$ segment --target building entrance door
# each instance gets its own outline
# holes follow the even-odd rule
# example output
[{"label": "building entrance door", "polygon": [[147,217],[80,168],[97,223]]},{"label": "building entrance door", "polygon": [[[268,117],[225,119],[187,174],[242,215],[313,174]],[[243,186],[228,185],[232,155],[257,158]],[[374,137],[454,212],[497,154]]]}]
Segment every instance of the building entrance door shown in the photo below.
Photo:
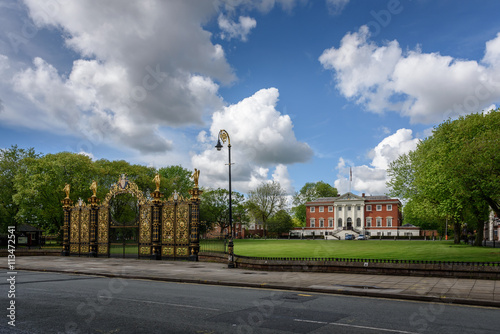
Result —
[{"label": "building entrance door", "polygon": [[348,230],[352,230],[352,220],[349,216],[349,218],[347,218],[347,222],[346,226]]}]

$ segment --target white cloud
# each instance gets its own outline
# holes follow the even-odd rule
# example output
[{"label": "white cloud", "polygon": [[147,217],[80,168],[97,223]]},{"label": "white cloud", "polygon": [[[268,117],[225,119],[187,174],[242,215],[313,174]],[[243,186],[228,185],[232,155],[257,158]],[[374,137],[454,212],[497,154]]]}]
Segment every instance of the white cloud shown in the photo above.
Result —
[{"label": "white cloud", "polygon": [[77,154],[83,155],[88,157],[92,160],[94,161],[96,160],[93,154],[91,153],[86,152],[82,150],[83,151],[81,151]]},{"label": "white cloud", "polygon": [[[213,114],[212,123],[209,135],[203,132],[198,135],[198,141],[201,147],[201,153],[192,155],[192,165],[202,170],[204,175],[220,183],[227,179],[227,167],[228,155],[226,145],[223,149],[224,153],[216,151],[214,147],[220,130],[224,129],[229,133],[231,145],[233,179],[239,191],[246,192],[268,179],[269,168],[275,168],[273,177],[279,180],[287,190],[291,189],[291,184],[286,167],[289,164],[308,161],[312,156],[312,149],[305,143],[297,141],[293,129],[292,121],[288,115],[283,115],[276,110],[279,93],[276,88],[261,89],[250,97],[244,99]],[[200,185],[202,180],[200,175]]]},{"label": "white cloud", "polygon": [[[69,73],[61,73],[58,64],[51,64],[39,57],[35,58],[32,66],[17,70],[10,85],[32,103],[31,107],[18,110],[9,107],[0,117],[12,124],[53,131],[67,131],[74,135],[89,139],[89,133],[97,133],[103,142],[116,146],[133,148],[142,152],[163,152],[172,148],[172,141],[164,137],[160,130],[163,126],[173,128],[195,124],[202,125],[205,118],[224,104],[218,93],[219,83],[233,82],[235,76],[225,57],[222,47],[211,42],[211,34],[202,27],[207,20],[217,14],[217,7],[210,2],[194,3],[185,1],[175,2],[158,1],[140,2],[50,2],[26,0],[26,6],[33,21],[38,29],[47,27],[64,38],[66,45],[77,53],[79,58],[74,61]],[[5,60],[1,58],[1,68],[5,67]],[[29,122],[36,119],[43,122]]]},{"label": "white cloud", "polygon": [[500,34],[494,39],[486,43],[486,52],[481,64],[476,61],[461,60],[435,53],[423,53],[418,49],[404,53],[397,41],[391,41],[380,47],[369,40],[370,34],[368,26],[362,26],[358,32],[345,34],[338,48],[333,47],[324,51],[319,60],[325,69],[334,70],[338,89],[346,98],[353,99],[373,112],[395,111],[410,118],[411,122],[430,123],[439,122],[444,119],[479,111],[492,103],[500,101]]},{"label": "white cloud", "polygon": [[220,38],[229,40],[233,38],[238,38],[243,41],[247,41],[247,37],[251,30],[256,27],[257,23],[255,19],[245,16],[239,16],[239,22],[237,23],[229,19],[222,14],[220,14],[218,18],[218,22],[219,28],[223,31]]},{"label": "white cloud", "polygon": [[326,0],[326,4],[329,11],[331,15],[337,15],[341,13],[350,0]]},{"label": "white cloud", "polygon": [[413,137],[412,130],[406,129],[399,129],[397,132],[383,139],[370,153],[372,160],[370,166],[365,165],[359,166],[351,166],[341,157],[337,166],[338,173],[338,177],[334,184],[341,194],[349,191],[349,173],[351,167],[352,169],[352,191],[363,192],[369,194],[385,194],[387,191],[386,185],[387,179],[387,175],[386,171],[390,163],[396,159],[402,154],[408,153],[410,151],[416,149],[419,139]]},{"label": "white cloud", "polygon": [[284,190],[285,190],[287,194],[292,194],[294,193],[294,189],[292,185],[292,181],[289,174],[288,170],[286,166],[282,164],[278,164],[275,169],[275,171],[272,175],[273,180],[279,183]]}]

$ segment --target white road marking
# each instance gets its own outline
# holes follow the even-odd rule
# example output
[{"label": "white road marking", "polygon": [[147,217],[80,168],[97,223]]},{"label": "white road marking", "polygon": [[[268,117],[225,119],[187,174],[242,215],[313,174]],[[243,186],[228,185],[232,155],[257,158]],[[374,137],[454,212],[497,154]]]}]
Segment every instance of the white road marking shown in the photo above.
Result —
[{"label": "white road marking", "polygon": [[388,332],[390,332],[408,334],[418,334],[418,333],[399,330],[397,330],[382,328],[364,326],[347,324],[332,322],[315,321],[311,320],[299,319],[294,319],[294,321],[301,322],[314,323],[318,324],[331,325],[349,327],[374,330]]},{"label": "white road marking", "polygon": [[159,302],[144,300],[137,299],[123,298],[112,297],[112,299],[140,302],[144,303],[157,304],[172,306],[179,307],[209,310],[216,311],[220,311],[220,309],[203,307],[189,305],[179,304],[160,302]]}]

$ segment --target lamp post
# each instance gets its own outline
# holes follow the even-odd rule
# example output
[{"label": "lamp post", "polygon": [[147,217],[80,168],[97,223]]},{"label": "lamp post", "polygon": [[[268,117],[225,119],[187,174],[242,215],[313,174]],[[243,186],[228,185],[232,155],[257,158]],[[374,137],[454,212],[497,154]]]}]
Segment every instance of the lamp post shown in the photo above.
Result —
[{"label": "lamp post", "polygon": [[234,255],[233,232],[232,209],[232,200],[231,177],[231,146],[230,139],[229,135],[226,130],[220,130],[218,136],[218,140],[215,147],[220,152],[223,146],[222,143],[228,142],[228,150],[229,164],[228,162],[229,170],[229,215],[230,237],[228,247],[228,254],[229,252],[228,261],[228,268],[235,268],[234,259]]}]

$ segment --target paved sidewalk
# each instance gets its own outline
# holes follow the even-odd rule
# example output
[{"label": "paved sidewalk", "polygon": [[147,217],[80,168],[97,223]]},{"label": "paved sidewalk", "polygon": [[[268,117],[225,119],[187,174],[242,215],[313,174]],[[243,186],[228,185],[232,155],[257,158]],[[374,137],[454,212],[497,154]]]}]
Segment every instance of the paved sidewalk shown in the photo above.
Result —
[{"label": "paved sidewalk", "polygon": [[[402,276],[332,273],[283,272],[255,271],[240,269],[228,269],[227,265],[218,263],[174,261],[156,261],[129,259],[71,257],[50,256],[16,257],[16,270],[29,270],[96,275],[177,282],[292,290],[389,298],[487,306],[500,307],[500,281],[489,280]],[[5,257],[0,266],[7,269],[7,262]]]}]

